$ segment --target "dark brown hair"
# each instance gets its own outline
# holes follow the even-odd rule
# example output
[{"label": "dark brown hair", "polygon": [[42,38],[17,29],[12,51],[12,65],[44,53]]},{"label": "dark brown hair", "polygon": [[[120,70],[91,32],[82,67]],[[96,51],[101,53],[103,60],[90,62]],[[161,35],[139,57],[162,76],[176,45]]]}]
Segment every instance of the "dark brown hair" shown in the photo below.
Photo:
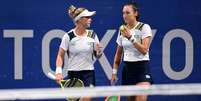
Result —
[{"label": "dark brown hair", "polygon": [[136,20],[139,21],[140,17],[138,4],[135,2],[129,2],[124,5],[125,6],[132,6],[133,10],[133,11],[137,11],[138,15],[136,16]]}]

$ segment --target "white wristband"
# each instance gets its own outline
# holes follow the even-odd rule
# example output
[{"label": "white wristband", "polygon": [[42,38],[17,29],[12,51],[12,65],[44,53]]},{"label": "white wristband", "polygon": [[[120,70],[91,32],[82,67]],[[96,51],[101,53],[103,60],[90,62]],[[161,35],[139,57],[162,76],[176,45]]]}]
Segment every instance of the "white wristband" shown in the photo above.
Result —
[{"label": "white wristband", "polygon": [[128,40],[131,41],[132,43],[136,43],[136,39],[135,39],[134,35],[131,35],[131,38]]},{"label": "white wristband", "polygon": [[117,74],[117,69],[113,68],[112,70],[112,74]]},{"label": "white wristband", "polygon": [[61,73],[62,75],[62,67],[56,67],[56,74]]}]

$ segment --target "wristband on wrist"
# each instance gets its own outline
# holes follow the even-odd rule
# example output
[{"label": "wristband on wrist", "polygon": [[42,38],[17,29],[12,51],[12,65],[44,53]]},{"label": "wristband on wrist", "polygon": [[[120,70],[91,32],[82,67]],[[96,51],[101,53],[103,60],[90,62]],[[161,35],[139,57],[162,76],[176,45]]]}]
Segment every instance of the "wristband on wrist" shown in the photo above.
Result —
[{"label": "wristband on wrist", "polygon": [[129,41],[133,42],[131,43],[136,43],[136,40],[133,34],[129,39]]},{"label": "wristband on wrist", "polygon": [[56,67],[56,74],[61,73],[62,75],[62,67]]},{"label": "wristband on wrist", "polygon": [[117,74],[117,69],[113,68],[112,70],[112,74]]}]

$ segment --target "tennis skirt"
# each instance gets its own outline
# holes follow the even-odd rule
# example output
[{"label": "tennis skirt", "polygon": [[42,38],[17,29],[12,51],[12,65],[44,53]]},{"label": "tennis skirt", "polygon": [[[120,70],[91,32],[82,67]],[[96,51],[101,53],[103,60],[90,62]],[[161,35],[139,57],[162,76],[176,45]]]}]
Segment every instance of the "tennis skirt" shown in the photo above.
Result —
[{"label": "tennis skirt", "polygon": [[136,85],[137,83],[144,82],[150,82],[151,84],[153,83],[149,68],[149,61],[144,61],[132,62],[128,62],[124,61],[124,64],[122,74],[122,85]]},{"label": "tennis skirt", "polygon": [[94,70],[85,70],[81,71],[68,71],[68,79],[77,78],[83,81],[84,85],[84,86],[88,87],[86,86],[95,86],[95,74]]}]

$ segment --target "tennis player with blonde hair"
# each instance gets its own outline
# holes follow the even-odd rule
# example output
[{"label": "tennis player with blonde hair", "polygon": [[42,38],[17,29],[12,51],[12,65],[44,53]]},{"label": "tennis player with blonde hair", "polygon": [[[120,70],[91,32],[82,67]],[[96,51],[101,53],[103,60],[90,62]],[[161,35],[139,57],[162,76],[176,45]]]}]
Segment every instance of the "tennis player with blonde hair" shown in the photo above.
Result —
[{"label": "tennis player with blonde hair", "polygon": [[[94,68],[93,64],[96,58],[100,57],[102,53],[101,48],[98,37],[97,36],[95,32],[91,30],[88,30],[92,21],[91,17],[97,12],[93,11],[90,11],[85,8],[79,7],[81,8],[77,8],[74,6],[70,6],[68,10],[69,15],[72,19],[76,27],[72,29],[63,36],[58,53],[56,61],[56,74],[55,72],[57,82],[60,83],[63,78],[62,73],[62,66],[64,61],[64,57],[65,53],[68,55],[68,59],[67,64],[68,62],[68,69],[67,67],[68,73],[68,77],[69,79],[73,78],[77,78],[83,81],[85,87],[86,86],[94,86],[95,84],[95,79]],[[81,99],[81,101],[90,101],[91,99],[86,97]]]}]

